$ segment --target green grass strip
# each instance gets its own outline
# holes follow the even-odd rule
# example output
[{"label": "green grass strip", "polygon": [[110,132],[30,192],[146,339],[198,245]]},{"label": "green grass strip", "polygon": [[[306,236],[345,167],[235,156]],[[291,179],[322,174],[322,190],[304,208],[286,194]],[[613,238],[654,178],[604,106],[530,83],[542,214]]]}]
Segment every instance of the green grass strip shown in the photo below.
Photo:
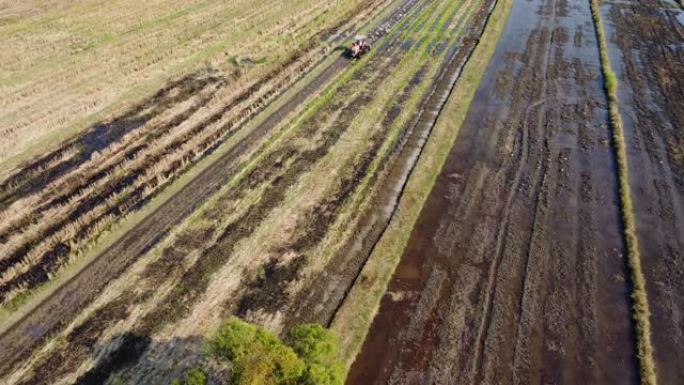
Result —
[{"label": "green grass strip", "polygon": [[437,123],[400,200],[397,213],[375,248],[363,270],[360,278],[351,290],[331,325],[331,329],[340,336],[341,348],[346,367],[350,367],[362,347],[371,324],[379,308],[382,297],[408,243],[411,232],[419,216],[421,210],[447,158],[452,146],[465,119],[470,106],[508,18],[513,0],[499,0],[482,37],[472,56],[464,68],[463,73],[450,97],[444,110]]},{"label": "green grass strip", "polygon": [[618,177],[621,211],[624,227],[624,237],[627,249],[627,258],[632,284],[633,315],[636,329],[636,346],[639,363],[641,384],[646,385],[655,385],[657,381],[651,338],[650,313],[647,296],[646,281],[642,270],[641,261],[630,187],[627,151],[623,125],[618,106],[618,79],[612,68],[608,52],[606,35],[600,10],[599,0],[590,0],[592,13],[599,45],[602,71],[605,78],[605,88],[608,100],[611,126],[613,130],[613,145],[617,160],[618,170]]}]

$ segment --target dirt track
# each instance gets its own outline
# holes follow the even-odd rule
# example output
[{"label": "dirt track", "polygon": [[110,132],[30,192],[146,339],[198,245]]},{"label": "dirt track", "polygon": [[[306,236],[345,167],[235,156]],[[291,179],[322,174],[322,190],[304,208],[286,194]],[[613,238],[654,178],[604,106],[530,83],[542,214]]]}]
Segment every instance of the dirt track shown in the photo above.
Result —
[{"label": "dirt track", "polygon": [[580,384],[635,383],[637,379],[626,269],[618,210],[614,158],[610,147],[606,103],[589,3],[560,0],[515,1],[509,22],[457,141],[413,232],[411,240],[389,286],[362,351],[350,373],[348,384],[437,384],[468,383],[535,384],[558,383]]},{"label": "dirt track", "polygon": [[620,108],[624,122],[637,227],[652,316],[651,319],[656,368],[659,384],[678,384],[684,376],[684,292],[684,11],[673,7],[666,7],[655,2],[623,1],[603,4],[602,10],[606,23],[612,59],[620,81]]}]

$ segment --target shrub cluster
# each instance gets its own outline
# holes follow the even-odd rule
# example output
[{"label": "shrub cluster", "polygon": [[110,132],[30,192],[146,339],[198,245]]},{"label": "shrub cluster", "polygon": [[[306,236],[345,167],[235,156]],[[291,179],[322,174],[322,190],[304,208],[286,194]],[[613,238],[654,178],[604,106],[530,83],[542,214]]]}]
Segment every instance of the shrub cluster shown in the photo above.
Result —
[{"label": "shrub cluster", "polygon": [[[339,357],[339,348],[337,338],[328,330],[318,324],[305,324],[292,327],[284,341],[266,329],[245,322],[233,317],[224,323],[209,343],[209,353],[221,360],[225,360],[231,362],[230,383],[236,385],[342,385],[344,381],[344,370]],[[186,372],[184,379],[175,381],[173,385],[206,385],[207,377],[199,367]]]}]

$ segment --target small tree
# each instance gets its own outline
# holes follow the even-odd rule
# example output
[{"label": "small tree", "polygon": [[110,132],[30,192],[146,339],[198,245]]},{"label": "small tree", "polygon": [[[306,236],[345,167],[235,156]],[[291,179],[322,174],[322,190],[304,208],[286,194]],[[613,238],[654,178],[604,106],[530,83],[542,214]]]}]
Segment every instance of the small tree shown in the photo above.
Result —
[{"label": "small tree", "polygon": [[302,361],[291,348],[285,345],[274,335],[266,330],[247,323],[236,318],[231,318],[221,327],[213,341],[211,348],[218,355],[229,359],[232,363],[231,376],[233,384],[258,385],[296,385],[303,374],[305,366]]},{"label": "small tree", "polygon": [[320,325],[316,324],[304,324],[293,327],[288,334],[288,340],[290,345],[298,356],[306,363],[306,368],[299,384],[310,385],[342,385],[344,382],[344,370],[340,362],[339,353],[339,343],[336,337],[329,331]]},{"label": "small tree", "polygon": [[[300,325],[291,329],[287,336],[287,345],[272,333],[267,330],[232,317],[221,326],[209,344],[209,351],[220,358],[230,361],[232,365],[230,375],[232,384],[237,385],[344,385],[344,370],[339,358],[339,346],[337,338],[321,325],[309,324]],[[206,377],[202,371],[198,373],[187,372],[185,383],[177,382],[176,385],[205,385]]]}]

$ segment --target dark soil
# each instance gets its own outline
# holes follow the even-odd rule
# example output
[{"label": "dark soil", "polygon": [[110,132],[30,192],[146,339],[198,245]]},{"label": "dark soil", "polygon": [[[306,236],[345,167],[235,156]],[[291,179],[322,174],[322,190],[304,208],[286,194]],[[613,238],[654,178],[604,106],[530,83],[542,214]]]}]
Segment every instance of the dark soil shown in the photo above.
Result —
[{"label": "dark soil", "polygon": [[275,312],[284,306],[286,302],[286,295],[287,285],[296,279],[305,265],[306,259],[305,255],[300,255],[293,260],[285,264],[279,264],[278,259],[273,259],[263,268],[263,274],[258,277],[248,284],[246,292],[239,301],[237,315],[241,317],[246,317],[251,311],[262,310],[269,312]]}]

